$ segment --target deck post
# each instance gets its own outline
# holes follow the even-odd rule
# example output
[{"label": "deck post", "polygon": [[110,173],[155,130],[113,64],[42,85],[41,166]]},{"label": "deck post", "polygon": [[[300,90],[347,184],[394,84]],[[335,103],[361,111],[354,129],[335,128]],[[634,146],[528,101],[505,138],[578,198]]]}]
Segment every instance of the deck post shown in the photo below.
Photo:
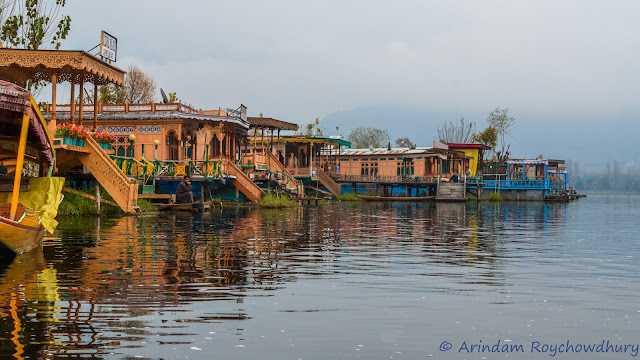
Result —
[{"label": "deck post", "polygon": [[80,105],[79,106],[78,121],[78,125],[82,125],[83,115],[84,95],[84,78],[82,77],[80,78],[79,89],[79,101]]},{"label": "deck post", "polygon": [[49,125],[49,129],[51,134],[55,134],[57,126],[56,119],[56,101],[57,79],[57,73],[53,72],[52,75],[52,109],[51,120]]},{"label": "deck post", "polygon": [[70,110],[70,121],[73,126],[75,123],[75,80],[73,76],[72,76],[70,80],[71,89]]},{"label": "deck post", "polygon": [[98,86],[97,82],[94,82],[94,95],[93,104],[94,108],[93,117],[93,124],[92,131],[97,131],[98,105]]}]

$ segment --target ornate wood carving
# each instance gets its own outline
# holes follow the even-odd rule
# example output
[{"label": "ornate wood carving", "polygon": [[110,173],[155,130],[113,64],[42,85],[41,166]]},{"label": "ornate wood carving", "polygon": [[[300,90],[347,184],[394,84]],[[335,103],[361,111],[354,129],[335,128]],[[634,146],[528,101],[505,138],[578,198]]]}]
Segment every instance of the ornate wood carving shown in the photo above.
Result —
[{"label": "ornate wood carving", "polygon": [[[19,81],[34,80],[42,80],[51,81],[51,74],[56,71],[58,75],[57,83],[74,80],[78,82],[82,81],[102,85],[113,83],[117,85],[122,85],[124,80],[124,71],[105,62],[83,51],[28,50],[18,49],[0,49],[0,67],[8,68],[2,72],[11,72],[10,77],[19,77]],[[20,73],[15,71],[21,69]]]},{"label": "ornate wood carving", "polygon": [[227,159],[223,159],[223,171],[230,175],[234,176],[237,178],[231,182],[236,187],[255,204],[259,204],[263,193],[263,190],[250,179],[239,169],[231,162]]},{"label": "ornate wood carving", "polygon": [[127,213],[134,213],[137,206],[137,184],[129,179],[126,175],[111,159],[97,143],[90,137],[86,139],[86,145],[90,150],[89,154],[78,156],[82,163],[89,169],[91,173],[97,180],[113,198],[120,207]]}]

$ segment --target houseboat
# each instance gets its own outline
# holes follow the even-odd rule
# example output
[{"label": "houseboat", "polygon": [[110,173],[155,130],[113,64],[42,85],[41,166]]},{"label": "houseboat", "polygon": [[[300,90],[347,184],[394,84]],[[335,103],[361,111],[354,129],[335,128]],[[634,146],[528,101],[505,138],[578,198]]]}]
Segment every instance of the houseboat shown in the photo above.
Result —
[{"label": "houseboat", "polygon": [[504,163],[485,162],[484,173],[479,181],[466,185],[471,189],[480,189],[486,194],[492,192],[498,192],[506,200],[528,201],[563,200],[569,200],[568,175],[564,166],[564,160],[540,158],[536,159],[517,159],[509,160]]}]

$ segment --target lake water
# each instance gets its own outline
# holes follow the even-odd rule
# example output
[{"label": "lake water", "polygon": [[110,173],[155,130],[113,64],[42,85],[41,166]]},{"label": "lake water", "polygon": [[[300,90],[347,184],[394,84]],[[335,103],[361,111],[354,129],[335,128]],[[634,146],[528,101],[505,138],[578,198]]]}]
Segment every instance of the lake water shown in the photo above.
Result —
[{"label": "lake water", "polygon": [[330,203],[322,206],[279,210],[234,207],[203,214],[172,213],[155,216],[112,218],[62,219],[55,234],[45,238],[44,246],[0,267],[0,359],[8,359],[342,359],[623,359],[639,357],[640,331],[640,239],[639,234],[640,196],[591,196],[568,204],[518,203],[493,204],[365,203]]}]

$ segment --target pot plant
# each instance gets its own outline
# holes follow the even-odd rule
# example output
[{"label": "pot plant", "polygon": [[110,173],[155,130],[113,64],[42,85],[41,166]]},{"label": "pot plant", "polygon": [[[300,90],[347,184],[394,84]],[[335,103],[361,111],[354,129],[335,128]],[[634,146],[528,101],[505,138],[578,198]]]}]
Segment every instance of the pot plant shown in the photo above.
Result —
[{"label": "pot plant", "polygon": [[62,123],[57,126],[55,134],[56,137],[62,137],[62,144],[84,147],[86,139],[88,135],[85,129],[81,126],[76,126],[69,123]]}]

